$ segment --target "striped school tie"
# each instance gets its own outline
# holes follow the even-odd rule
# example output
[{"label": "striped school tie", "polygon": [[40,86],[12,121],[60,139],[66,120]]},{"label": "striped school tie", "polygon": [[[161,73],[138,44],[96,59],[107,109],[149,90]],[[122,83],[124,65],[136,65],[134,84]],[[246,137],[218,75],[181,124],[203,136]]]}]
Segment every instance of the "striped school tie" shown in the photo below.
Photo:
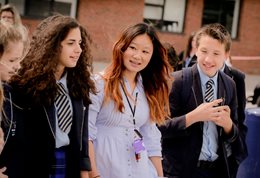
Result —
[{"label": "striped school tie", "polygon": [[205,99],[206,102],[210,102],[213,101],[214,97],[214,92],[213,88],[214,82],[211,78],[210,80],[208,80],[206,84]]},{"label": "striped school tie", "polygon": [[70,102],[68,96],[64,87],[62,83],[58,83],[58,93],[56,98],[55,101],[57,112],[58,121],[58,125],[62,131],[67,133],[68,129],[70,129],[70,128],[72,124],[72,109],[70,106]]}]

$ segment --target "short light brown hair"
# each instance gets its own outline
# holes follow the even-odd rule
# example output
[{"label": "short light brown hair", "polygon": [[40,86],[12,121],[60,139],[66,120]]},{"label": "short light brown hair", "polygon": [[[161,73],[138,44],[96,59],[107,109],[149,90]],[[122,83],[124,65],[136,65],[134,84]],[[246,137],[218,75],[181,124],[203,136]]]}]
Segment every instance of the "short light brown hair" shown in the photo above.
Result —
[{"label": "short light brown hair", "polygon": [[196,43],[196,47],[198,47],[200,42],[201,37],[206,35],[212,38],[217,40],[222,44],[224,44],[226,53],[227,52],[229,52],[231,48],[231,44],[232,42],[230,34],[226,28],[222,25],[218,23],[214,23],[212,24],[208,24],[204,26],[197,32],[195,37]]}]

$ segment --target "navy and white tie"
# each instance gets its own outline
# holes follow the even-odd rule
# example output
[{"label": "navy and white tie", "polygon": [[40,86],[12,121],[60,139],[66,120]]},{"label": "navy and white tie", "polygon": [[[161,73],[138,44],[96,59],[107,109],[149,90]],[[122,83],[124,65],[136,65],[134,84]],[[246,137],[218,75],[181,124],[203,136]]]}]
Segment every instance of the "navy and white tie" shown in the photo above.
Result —
[{"label": "navy and white tie", "polygon": [[209,102],[213,101],[214,97],[214,88],[213,90],[214,81],[211,79],[207,81],[206,85],[205,98],[205,102]]},{"label": "navy and white tie", "polygon": [[65,89],[62,83],[58,83],[58,93],[56,98],[55,101],[57,112],[58,121],[58,125],[62,131],[67,132],[70,128],[72,124],[72,108],[71,108],[69,99]]}]

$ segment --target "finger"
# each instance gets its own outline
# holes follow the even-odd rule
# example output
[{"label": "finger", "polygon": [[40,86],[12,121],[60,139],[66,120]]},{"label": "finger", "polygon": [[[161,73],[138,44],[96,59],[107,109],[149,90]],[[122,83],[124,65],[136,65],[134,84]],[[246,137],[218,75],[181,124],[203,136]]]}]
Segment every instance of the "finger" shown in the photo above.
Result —
[{"label": "finger", "polygon": [[209,103],[213,106],[219,106],[219,105],[223,100],[221,97],[220,99],[213,100],[213,101]]}]

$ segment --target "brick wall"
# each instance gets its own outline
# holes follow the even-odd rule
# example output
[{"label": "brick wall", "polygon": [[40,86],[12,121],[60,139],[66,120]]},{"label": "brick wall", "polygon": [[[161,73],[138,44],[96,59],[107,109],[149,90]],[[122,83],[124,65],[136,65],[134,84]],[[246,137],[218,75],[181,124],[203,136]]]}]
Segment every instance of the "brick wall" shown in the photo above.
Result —
[{"label": "brick wall", "polygon": [[93,48],[93,53],[95,60],[100,61],[110,61],[112,54],[112,48],[115,41],[116,41],[119,34],[126,26],[139,22],[142,22],[143,18],[143,14],[144,4],[142,0],[132,0],[128,1],[124,0],[89,0],[87,1],[83,0],[79,2],[78,20],[90,31],[92,37],[95,44]]},{"label": "brick wall", "polygon": [[[232,59],[232,65],[244,72],[248,74],[260,74],[260,56],[251,57],[249,56],[233,56]],[[260,81],[260,78],[259,79]]]},{"label": "brick wall", "polygon": [[[77,16],[79,21],[89,32],[94,42],[92,53],[93,51],[94,60],[99,61],[109,62],[112,54],[112,47],[120,32],[127,26],[138,22],[142,22],[143,18],[144,0],[130,0],[128,1],[124,0],[79,0]],[[233,40],[233,44],[231,54],[233,56],[247,56],[251,57],[260,56],[260,32],[259,34],[260,26],[260,0],[241,0],[241,10],[239,22],[238,37],[237,39]],[[203,7],[203,0],[187,0],[186,8],[184,30],[182,34],[176,33],[162,32],[159,34],[163,42],[167,41],[173,44],[177,52],[181,51],[185,48],[188,37],[191,32],[198,30],[201,26]],[[242,60],[238,58],[233,61],[233,65],[238,68],[247,73],[260,74],[260,60]],[[40,21],[36,21],[27,19],[23,19],[23,21],[28,27],[31,32]]]}]

